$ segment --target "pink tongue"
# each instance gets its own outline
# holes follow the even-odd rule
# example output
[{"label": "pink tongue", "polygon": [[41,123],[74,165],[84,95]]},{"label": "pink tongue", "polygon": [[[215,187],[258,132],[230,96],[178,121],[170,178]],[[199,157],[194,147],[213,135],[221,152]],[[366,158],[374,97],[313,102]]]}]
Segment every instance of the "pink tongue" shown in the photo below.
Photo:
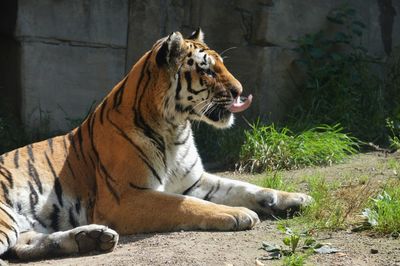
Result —
[{"label": "pink tongue", "polygon": [[251,105],[252,99],[252,95],[249,95],[245,101],[244,102],[240,102],[240,96],[239,98],[239,102],[235,101],[229,109],[229,111],[231,111],[233,113],[241,112],[245,110]]}]

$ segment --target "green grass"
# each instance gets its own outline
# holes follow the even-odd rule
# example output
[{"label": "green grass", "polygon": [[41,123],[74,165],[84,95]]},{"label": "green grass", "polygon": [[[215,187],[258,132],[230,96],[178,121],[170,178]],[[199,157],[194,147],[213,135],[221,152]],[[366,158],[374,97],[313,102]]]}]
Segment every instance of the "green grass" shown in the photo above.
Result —
[{"label": "green grass", "polygon": [[390,147],[396,150],[400,149],[400,124],[397,122],[396,124],[392,119],[388,118],[386,120],[386,126],[389,131],[390,131],[389,136],[388,135]]},{"label": "green grass", "polygon": [[309,207],[305,209],[303,215],[300,219],[311,225],[311,227],[316,228],[330,228],[338,228],[342,227],[345,219],[344,214],[345,210],[344,208],[344,204],[336,199],[333,193],[339,186],[339,182],[333,183],[328,183],[324,177],[319,175],[315,175],[307,178],[307,181],[310,191],[309,195],[313,197],[314,201]]},{"label": "green grass", "polygon": [[393,158],[390,158],[387,162],[387,168],[391,169],[396,176],[400,175],[400,161]]},{"label": "green grass", "polygon": [[296,190],[296,186],[291,182],[285,181],[281,172],[275,171],[273,172],[267,172],[260,177],[261,178],[256,179],[254,183],[259,186],[267,188],[269,188],[291,192],[292,192]]},{"label": "green grass", "polygon": [[392,186],[387,186],[385,190],[376,197],[371,199],[369,203],[367,208],[363,211],[363,215],[368,219],[368,221],[374,230],[378,232],[387,234],[394,233],[400,233],[400,188],[399,184],[390,185]]},{"label": "green grass", "polygon": [[317,127],[295,134],[287,128],[277,128],[274,124],[270,125],[261,125],[258,121],[252,125],[250,130],[245,130],[245,140],[240,152],[240,164],[239,171],[260,172],[267,170],[296,169],[308,166],[323,166],[341,162],[349,156],[356,153],[358,147],[357,140],[343,133],[342,129],[339,125],[331,126],[325,125]]},{"label": "green grass", "polygon": [[326,177],[320,174],[316,174],[304,178],[304,179],[309,190],[308,194],[313,197],[314,201],[308,206],[304,208],[301,215],[290,220],[283,221],[288,226],[301,226],[304,231],[319,229],[318,230],[324,229],[333,230],[344,229],[353,223],[359,215],[364,207],[367,206],[371,196],[376,194],[376,184],[372,183],[369,178],[363,175],[358,178],[354,178],[350,180],[340,180],[328,181]]}]

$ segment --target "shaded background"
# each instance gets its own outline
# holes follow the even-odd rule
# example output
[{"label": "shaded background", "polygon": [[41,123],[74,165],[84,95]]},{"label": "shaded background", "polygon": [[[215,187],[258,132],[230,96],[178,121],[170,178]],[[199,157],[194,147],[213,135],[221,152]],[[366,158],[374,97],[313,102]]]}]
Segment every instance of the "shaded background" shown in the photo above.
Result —
[{"label": "shaded background", "polygon": [[[9,112],[14,114],[29,128],[40,128],[45,123],[49,130],[66,130],[86,115],[95,101],[99,101],[129,70],[145,51],[149,50],[155,41],[173,31],[181,31],[186,36],[199,26],[205,31],[207,45],[220,52],[236,46],[224,54],[226,64],[231,71],[242,83],[246,92],[255,94],[254,105],[243,115],[249,120],[258,117],[275,121],[282,119],[301,96],[298,89],[305,79],[295,62],[296,54],[292,49],[295,45],[292,40],[311,32],[329,28],[326,17],[330,10],[341,5],[343,1],[331,0],[320,1],[316,0],[301,1],[291,0],[146,0],[2,0],[0,4],[0,97],[7,100]],[[348,0],[349,5],[356,9],[360,18],[367,26],[362,42],[371,54],[386,60],[400,49],[400,1],[384,0]]]}]

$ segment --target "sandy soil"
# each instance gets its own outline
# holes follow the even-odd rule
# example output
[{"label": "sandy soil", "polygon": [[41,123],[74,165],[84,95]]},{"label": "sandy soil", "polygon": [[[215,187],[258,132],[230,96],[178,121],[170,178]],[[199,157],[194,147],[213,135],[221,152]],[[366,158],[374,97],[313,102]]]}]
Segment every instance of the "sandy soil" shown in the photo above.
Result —
[{"label": "sandy soil", "polygon": [[[267,254],[260,248],[263,241],[280,244],[283,236],[276,228],[277,222],[272,220],[264,220],[252,230],[239,232],[177,232],[161,234],[151,234],[122,237],[114,252],[101,255],[90,255],[83,257],[72,257],[34,262],[28,265],[256,265],[256,259]],[[344,231],[318,233],[316,239],[320,242],[329,243],[340,250],[340,253],[325,255],[313,255],[307,259],[307,265],[400,265],[400,240],[385,236],[374,236],[367,232],[355,233]],[[318,172],[333,179],[355,175],[368,175],[379,181],[399,174],[389,168],[387,163],[390,158],[400,160],[400,154],[386,156],[380,153],[371,153],[356,156],[347,163],[323,168],[313,168],[286,172],[284,176],[294,181],[302,176]],[[234,175],[235,178],[246,180],[257,178],[257,176]],[[281,265],[282,261],[261,261],[267,265]],[[233,175],[232,173],[226,172],[221,175]],[[13,261],[12,265],[23,265]],[[371,248],[378,252],[371,252]]]}]

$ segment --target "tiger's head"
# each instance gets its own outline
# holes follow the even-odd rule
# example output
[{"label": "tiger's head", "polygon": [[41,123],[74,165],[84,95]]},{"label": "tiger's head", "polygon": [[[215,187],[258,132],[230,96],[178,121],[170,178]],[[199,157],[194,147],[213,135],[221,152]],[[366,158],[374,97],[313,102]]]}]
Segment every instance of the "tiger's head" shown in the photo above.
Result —
[{"label": "tiger's head", "polygon": [[169,36],[158,41],[153,47],[154,57],[157,65],[169,79],[169,88],[164,101],[164,115],[168,120],[181,119],[200,120],[219,128],[226,128],[232,125],[234,120],[233,113],[239,112],[243,111],[249,107],[252,99],[251,94],[248,98],[241,97],[242,90],[242,86],[238,80],[227,70],[220,55],[216,52],[208,47],[204,42],[204,35],[200,28],[185,40],[179,32],[173,32]]}]

